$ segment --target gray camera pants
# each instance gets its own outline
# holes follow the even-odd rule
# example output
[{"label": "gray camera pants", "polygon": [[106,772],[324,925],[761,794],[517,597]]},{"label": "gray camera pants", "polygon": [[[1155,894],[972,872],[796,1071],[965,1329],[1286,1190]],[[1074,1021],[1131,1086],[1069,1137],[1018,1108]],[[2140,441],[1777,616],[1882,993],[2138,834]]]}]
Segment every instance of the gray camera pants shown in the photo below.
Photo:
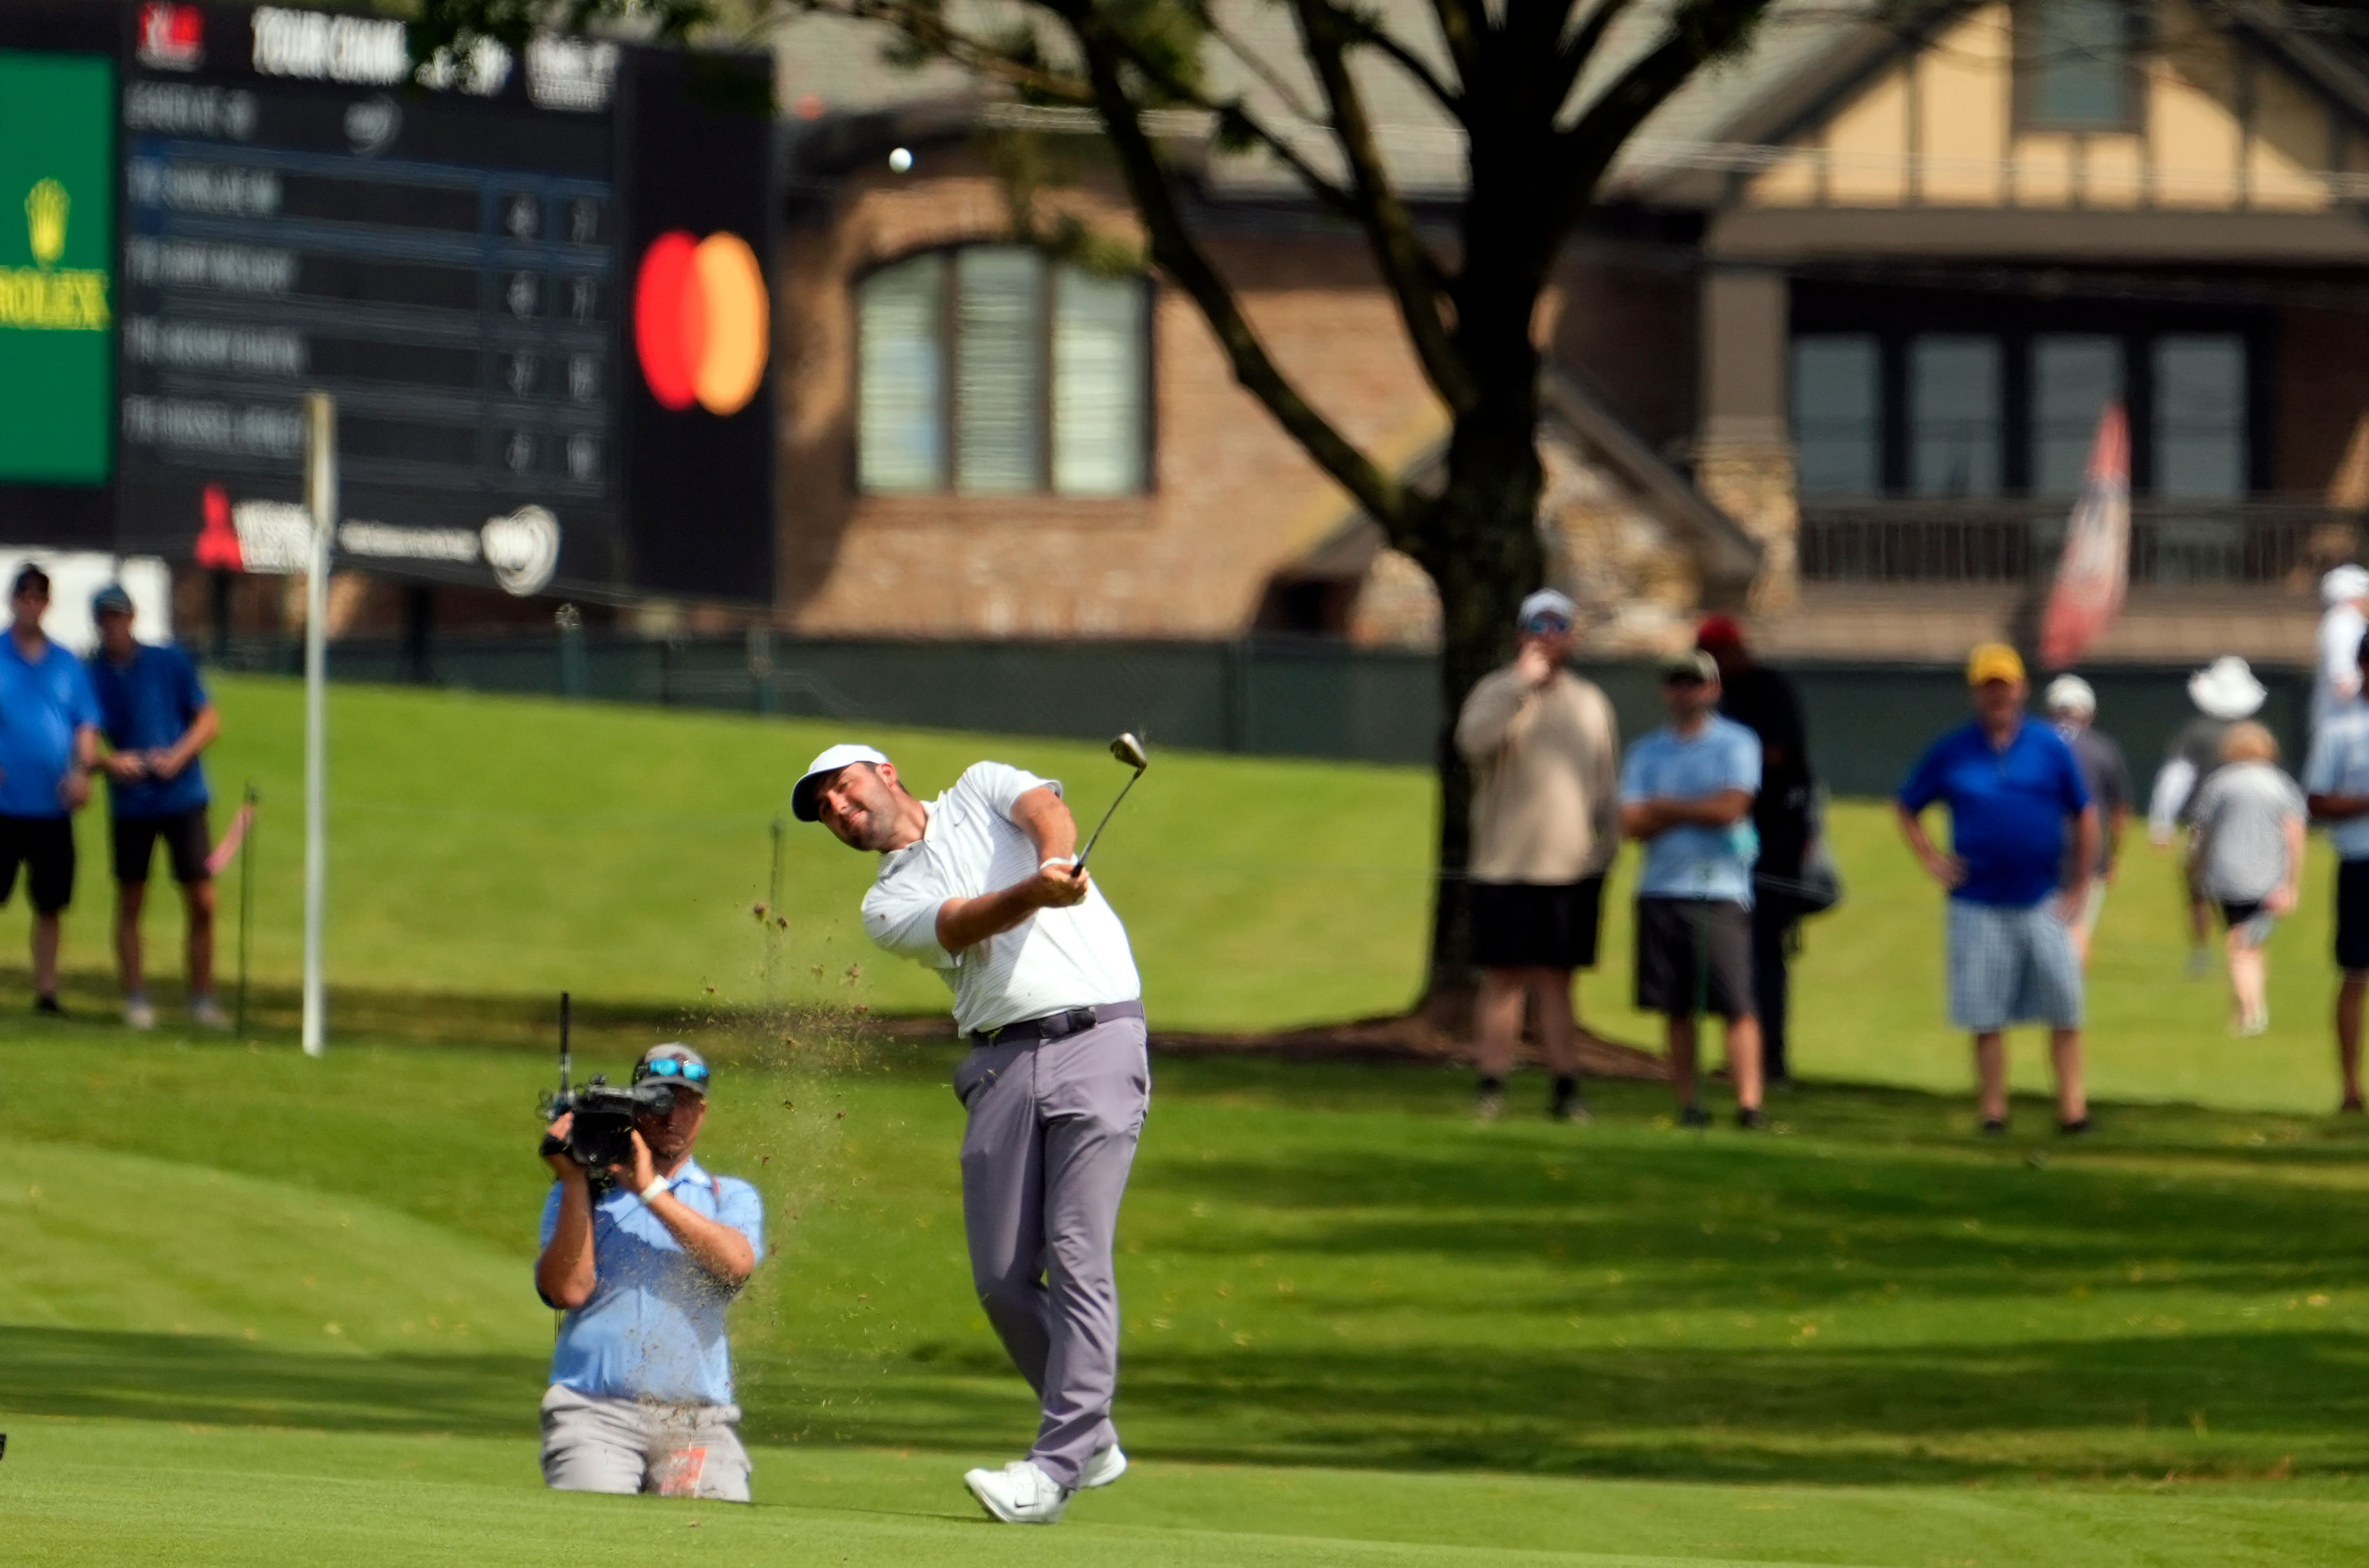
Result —
[{"label": "gray camera pants", "polygon": [[1086,1460],[1116,1440],[1110,1418],[1117,1375],[1119,1316],[1113,1257],[1116,1218],[1149,1104],[1145,1023],[1119,1017],[1077,1034],[1039,1043],[976,1046],[957,1069],[953,1084],[969,1116],[961,1153],[966,1227],[976,1292],[1015,1366],[1040,1397],[1043,1421],[1029,1457],[1061,1486],[1075,1487]]},{"label": "gray camera pants", "polygon": [[619,1494],[645,1493],[748,1503],[750,1462],[736,1431],[740,1411],[736,1405],[670,1403],[590,1395],[554,1383],[542,1402],[542,1464],[547,1485],[553,1489]]}]

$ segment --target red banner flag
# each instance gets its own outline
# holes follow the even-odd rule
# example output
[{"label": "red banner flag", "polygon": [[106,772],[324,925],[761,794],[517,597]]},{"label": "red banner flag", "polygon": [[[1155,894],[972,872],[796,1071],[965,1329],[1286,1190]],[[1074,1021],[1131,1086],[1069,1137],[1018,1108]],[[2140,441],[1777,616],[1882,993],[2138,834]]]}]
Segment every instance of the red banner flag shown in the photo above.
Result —
[{"label": "red banner flag", "polygon": [[2045,668],[2061,670],[2073,665],[2121,612],[2127,583],[2130,528],[2129,481],[2130,441],[2124,408],[2118,400],[2104,407],[2095,433],[2081,494],[2074,508],[2041,635],[2041,658]]}]

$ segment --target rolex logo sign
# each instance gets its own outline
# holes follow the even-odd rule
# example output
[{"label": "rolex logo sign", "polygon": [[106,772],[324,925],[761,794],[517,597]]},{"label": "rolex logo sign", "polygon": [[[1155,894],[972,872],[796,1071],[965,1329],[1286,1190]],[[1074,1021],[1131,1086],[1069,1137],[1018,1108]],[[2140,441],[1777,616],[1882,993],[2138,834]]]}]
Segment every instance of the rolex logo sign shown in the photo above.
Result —
[{"label": "rolex logo sign", "polygon": [[39,268],[52,268],[63,253],[70,200],[63,186],[53,179],[44,178],[36,183],[25,200],[29,233],[29,249]]},{"label": "rolex logo sign", "polygon": [[0,328],[71,331],[104,331],[111,325],[108,275],[104,270],[59,268],[66,249],[73,200],[64,186],[53,178],[43,177],[33,185],[24,200],[31,267],[0,267]]}]

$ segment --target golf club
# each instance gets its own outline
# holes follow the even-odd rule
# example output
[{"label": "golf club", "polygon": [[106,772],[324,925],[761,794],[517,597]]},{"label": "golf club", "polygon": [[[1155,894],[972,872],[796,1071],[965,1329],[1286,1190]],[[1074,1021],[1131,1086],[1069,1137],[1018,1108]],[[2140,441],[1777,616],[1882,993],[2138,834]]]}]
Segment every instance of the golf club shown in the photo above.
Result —
[{"label": "golf club", "polygon": [[1076,857],[1073,867],[1076,872],[1082,873],[1088,857],[1120,804],[1149,766],[1148,755],[1139,738],[1131,732],[1119,734],[1110,744],[1110,752],[1116,760],[1132,768],[1133,773]]}]

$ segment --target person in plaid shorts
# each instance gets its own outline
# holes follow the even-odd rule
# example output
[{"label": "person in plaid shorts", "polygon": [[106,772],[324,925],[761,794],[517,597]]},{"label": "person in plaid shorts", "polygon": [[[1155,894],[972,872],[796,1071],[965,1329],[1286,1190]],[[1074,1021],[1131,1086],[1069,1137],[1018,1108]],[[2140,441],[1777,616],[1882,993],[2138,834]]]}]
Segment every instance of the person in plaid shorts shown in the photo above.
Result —
[{"label": "person in plaid shorts", "polygon": [[[1992,643],[1974,649],[1967,670],[1976,719],[1936,740],[1904,783],[1895,801],[1901,830],[1920,864],[1948,892],[1949,1001],[1951,1023],[1973,1035],[1985,1134],[2004,1134],[2008,1112],[2004,1032],[2013,1023],[2040,1022],[2049,1026],[2061,1131],[2078,1135],[2090,1129],[2082,1075],[2081,1028],[2085,985],[2071,931],[2085,905],[2097,858],[2098,816],[2075,754],[2052,727],[2024,713],[2029,688],[2021,658],[2011,647]],[[1921,814],[1936,801],[1947,803],[1951,820],[1951,850],[1940,852],[1927,836]],[[2073,856],[2066,859],[2067,822],[2074,830]]]}]

